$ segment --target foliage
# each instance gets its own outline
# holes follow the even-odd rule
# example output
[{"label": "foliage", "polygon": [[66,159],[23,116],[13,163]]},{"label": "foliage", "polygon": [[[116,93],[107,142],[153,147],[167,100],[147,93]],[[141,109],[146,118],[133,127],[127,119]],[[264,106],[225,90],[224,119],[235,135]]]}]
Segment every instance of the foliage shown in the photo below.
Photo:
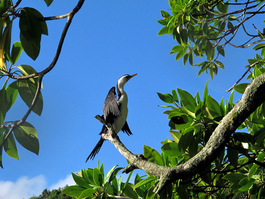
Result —
[{"label": "foliage", "polygon": [[46,189],[44,190],[43,190],[42,194],[38,196],[34,196],[29,199],[72,199],[72,197],[66,195],[61,192],[62,190],[62,188],[57,188],[59,189],[55,189],[51,191]]},{"label": "foliage", "polygon": [[[43,76],[53,69],[60,54],[62,45],[69,26],[72,20],[71,20],[81,7],[84,1],[85,0],[79,0],[78,5],[69,13],[60,17],[56,16],[47,18],[50,20],[54,20],[67,17],[69,18],[65,25],[68,28],[63,29],[60,41],[52,63],[42,71],[38,72],[31,66],[18,64],[19,58],[23,50],[31,59],[36,60],[40,52],[41,39],[43,35],[48,35],[48,30],[45,17],[36,9],[29,7],[25,7],[17,8],[22,0],[18,0],[15,4],[12,0],[2,0],[0,3],[0,79],[4,80],[0,93],[0,165],[3,169],[2,158],[2,153],[3,149],[11,158],[19,159],[17,148],[17,142],[20,144],[26,149],[38,155],[39,151],[39,144],[37,131],[32,124],[25,121],[32,111],[40,116],[42,114],[43,106],[43,98],[41,92]],[[6,121],[5,118],[7,113],[16,101],[19,95],[24,102],[28,107],[28,110],[20,120]],[[19,20],[20,40],[11,44],[12,27],[15,20]],[[54,0],[44,0],[48,7]]]},{"label": "foliage", "polygon": [[[264,39],[265,29],[259,31],[253,23],[256,34],[252,34],[245,24],[258,14],[263,13],[264,1],[260,0],[256,1],[247,1],[239,3],[235,0],[235,4],[230,1],[212,0],[204,0],[169,0],[171,14],[165,11],[160,11],[163,18],[157,21],[164,27],[159,31],[158,35],[163,35],[165,34],[172,35],[173,39],[177,41],[178,44],[173,47],[170,54],[176,53],[176,61],[183,57],[183,64],[186,66],[188,59],[190,64],[191,65],[200,67],[198,74],[199,75],[205,71],[210,73],[212,79],[213,75],[218,73],[218,68],[224,69],[224,64],[219,60],[219,56],[225,56],[225,48],[228,44],[234,47],[241,48],[247,48],[257,44],[253,49],[256,50],[261,49],[261,55],[264,56],[264,43],[259,43],[265,40]],[[240,45],[236,45],[234,41],[237,35],[241,33],[242,30],[245,35],[244,36],[240,35],[241,43]],[[201,57],[203,56],[207,56],[205,61],[194,64],[194,57]]]},{"label": "foliage", "polygon": [[[145,145],[143,150],[145,158],[159,166],[174,167],[185,163],[203,150],[210,137],[222,120],[235,106],[233,101],[234,91],[242,95],[248,86],[259,76],[264,73],[265,51],[264,37],[265,29],[259,30],[253,23],[255,34],[249,33],[246,23],[255,16],[264,13],[265,0],[238,2],[225,1],[219,0],[215,1],[197,0],[169,0],[170,12],[160,11],[163,18],[157,21],[163,26],[158,35],[170,35],[178,44],[173,47],[170,54],[176,53],[176,61],[183,57],[183,63],[185,67],[189,59],[189,65],[200,67],[198,75],[209,71],[211,79],[218,72],[218,68],[224,69],[224,65],[220,60],[220,55],[224,57],[227,44],[237,48],[248,48],[252,46],[255,51],[262,50],[253,58],[249,58],[246,72],[231,89],[232,91],[229,99],[218,102],[208,93],[208,81],[202,96],[198,93],[194,96],[186,91],[179,88],[167,94],[158,93],[159,98],[166,104],[160,106],[168,109],[163,113],[168,115],[171,138],[162,142],[161,153],[150,147]],[[226,142],[218,156],[197,174],[191,177],[184,177],[177,179],[165,188],[159,196],[153,192],[160,180],[155,176],[147,174],[147,178],[136,175],[134,186],[129,183],[125,190],[130,186],[135,196],[126,195],[132,198],[263,198],[264,192],[265,153],[264,149],[265,127],[265,101],[253,113],[248,116]],[[89,169],[90,174],[85,186],[77,177],[73,175],[79,188],[79,197],[84,190],[105,185],[101,182],[104,176],[98,177],[99,167],[95,170]],[[245,34],[244,38],[240,35],[242,44],[238,45],[234,44],[234,39],[242,29]],[[247,79],[250,83],[237,84],[249,72]],[[204,61],[194,64],[194,57],[202,57]],[[102,195],[107,190],[103,188],[97,193]],[[97,186],[91,186],[97,182]]]},{"label": "foliage", "polygon": [[82,170],[76,174],[72,173],[73,178],[77,185],[67,187],[62,190],[63,193],[72,197],[80,198],[93,198],[98,199],[103,198],[101,199],[108,198],[116,198],[113,196],[126,196],[134,198],[137,197],[137,193],[134,191],[131,183],[129,183],[130,177],[131,179],[132,171],[129,175],[125,183],[122,181],[121,176],[118,180],[117,176],[118,172],[123,168],[114,166],[104,175],[104,165],[99,166],[99,161],[98,163],[98,167],[93,169],[90,168]]}]

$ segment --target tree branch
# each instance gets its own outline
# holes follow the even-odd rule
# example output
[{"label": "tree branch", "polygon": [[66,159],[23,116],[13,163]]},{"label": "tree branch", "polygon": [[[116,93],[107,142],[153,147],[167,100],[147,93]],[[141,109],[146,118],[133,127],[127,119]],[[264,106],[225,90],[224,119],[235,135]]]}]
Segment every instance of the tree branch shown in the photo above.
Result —
[{"label": "tree branch", "polygon": [[200,172],[204,168],[210,164],[218,155],[228,141],[231,135],[251,113],[255,111],[257,107],[261,105],[265,100],[265,72],[263,74],[257,77],[246,89],[242,97],[230,112],[223,118],[210,137],[204,148],[192,158],[183,164],[179,165],[175,167],[166,167],[155,164],[144,159],[139,158],[136,156],[125,147],[116,134],[110,133],[104,137],[106,139],[110,141],[126,159],[130,162],[137,168],[139,168],[150,174],[154,175],[160,178],[159,182],[154,190],[156,193],[160,194],[168,184],[177,180],[191,177]]}]

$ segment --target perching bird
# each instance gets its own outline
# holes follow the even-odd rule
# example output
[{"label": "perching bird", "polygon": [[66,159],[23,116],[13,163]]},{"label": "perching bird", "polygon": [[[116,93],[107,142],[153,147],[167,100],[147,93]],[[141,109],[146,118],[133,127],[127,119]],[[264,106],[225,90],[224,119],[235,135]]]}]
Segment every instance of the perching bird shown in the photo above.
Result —
[{"label": "perching bird", "polygon": [[[121,130],[129,135],[131,135],[132,134],[127,123],[126,118],[127,120],[128,110],[127,106],[128,102],[128,97],[125,91],[124,90],[124,85],[133,77],[138,74],[135,74],[131,75],[125,75],[120,78],[117,83],[117,88],[118,98],[117,100],[115,89],[115,87],[112,87],[109,91],[104,103],[103,108],[103,116],[102,116],[106,122],[106,124],[111,124],[113,129],[116,134],[118,134],[120,130]],[[105,140],[101,137],[99,141],[86,160],[86,162],[90,159],[94,159],[95,156],[99,151],[102,145]],[[103,126],[100,135],[107,133],[108,129],[104,124]]]}]

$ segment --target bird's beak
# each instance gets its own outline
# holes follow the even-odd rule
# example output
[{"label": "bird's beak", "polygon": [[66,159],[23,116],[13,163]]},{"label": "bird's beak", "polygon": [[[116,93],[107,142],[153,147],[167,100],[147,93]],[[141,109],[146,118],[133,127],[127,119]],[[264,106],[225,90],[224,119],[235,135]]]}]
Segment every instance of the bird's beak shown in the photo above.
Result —
[{"label": "bird's beak", "polygon": [[132,75],[130,76],[133,77],[137,75],[137,73],[136,73]]}]

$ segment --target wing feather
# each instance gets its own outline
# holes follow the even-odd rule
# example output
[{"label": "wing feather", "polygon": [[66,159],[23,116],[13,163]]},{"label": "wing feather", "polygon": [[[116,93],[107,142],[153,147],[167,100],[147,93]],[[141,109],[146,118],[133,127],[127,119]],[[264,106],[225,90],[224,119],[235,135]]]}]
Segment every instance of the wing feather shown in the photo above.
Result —
[{"label": "wing feather", "polygon": [[103,111],[104,119],[108,122],[112,122],[108,120],[114,116],[117,117],[121,114],[120,111],[117,101],[116,93],[115,91],[115,87],[112,87],[109,91],[104,103],[103,107]]}]

